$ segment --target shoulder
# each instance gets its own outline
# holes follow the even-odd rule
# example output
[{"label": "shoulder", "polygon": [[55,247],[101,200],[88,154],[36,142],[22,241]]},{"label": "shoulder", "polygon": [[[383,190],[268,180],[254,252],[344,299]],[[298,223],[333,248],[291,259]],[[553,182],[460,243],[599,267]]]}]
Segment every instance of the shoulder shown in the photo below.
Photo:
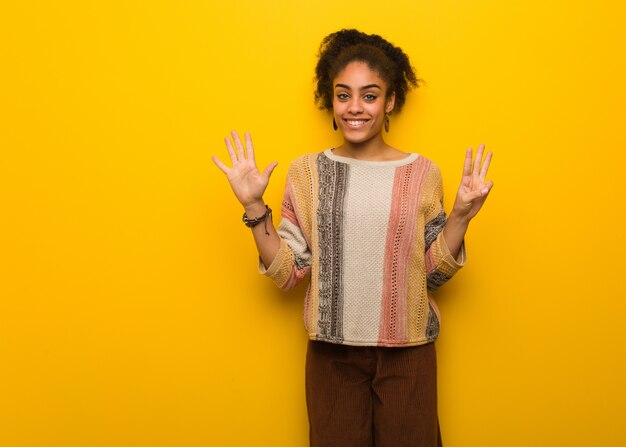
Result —
[{"label": "shoulder", "polygon": [[441,177],[441,172],[439,167],[435,161],[419,153],[418,156],[412,163],[414,167],[415,171],[420,177],[424,178],[428,181],[440,181]]},{"label": "shoulder", "polygon": [[297,166],[303,164],[307,164],[315,161],[319,156],[323,156],[324,152],[325,151],[320,151],[322,152],[315,152],[303,154],[299,156],[292,161],[290,165],[293,166]]},{"label": "shoulder", "polygon": [[428,159],[427,159],[429,163],[429,175],[434,177],[440,180],[441,178],[441,171],[437,163],[432,160]]},{"label": "shoulder", "polygon": [[294,159],[290,164],[288,168],[288,176],[295,178],[304,178],[309,177],[312,170],[312,166],[314,166],[319,156],[323,156],[323,152],[316,152],[314,153],[309,153],[301,155]]},{"label": "shoulder", "polygon": [[437,163],[431,159],[423,156],[420,154],[418,158],[415,162],[416,166],[415,175],[422,179],[421,184],[422,191],[425,191],[427,197],[431,197],[431,200],[436,201],[443,192],[443,184],[441,171]]}]

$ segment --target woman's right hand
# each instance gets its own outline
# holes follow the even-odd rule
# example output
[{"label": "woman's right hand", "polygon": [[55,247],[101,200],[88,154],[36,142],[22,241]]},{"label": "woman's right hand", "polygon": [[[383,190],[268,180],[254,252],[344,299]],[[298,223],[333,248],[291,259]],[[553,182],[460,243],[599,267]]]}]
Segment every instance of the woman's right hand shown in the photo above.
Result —
[{"label": "woman's right hand", "polygon": [[268,185],[271,174],[278,163],[273,161],[261,172],[257,169],[252,141],[250,134],[246,132],[244,135],[245,141],[245,149],[236,131],[232,131],[231,133],[236,149],[234,149],[230,138],[225,138],[225,142],[232,165],[230,169],[215,156],[211,158],[217,166],[226,176],[234,193],[241,204],[247,209],[253,208],[256,205],[263,204],[263,194]]}]

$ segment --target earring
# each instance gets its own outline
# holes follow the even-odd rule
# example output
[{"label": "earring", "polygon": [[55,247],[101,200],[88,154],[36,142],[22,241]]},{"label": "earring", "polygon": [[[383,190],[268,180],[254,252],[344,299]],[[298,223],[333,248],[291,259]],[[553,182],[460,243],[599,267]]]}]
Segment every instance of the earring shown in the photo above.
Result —
[{"label": "earring", "polygon": [[384,128],[387,134],[389,131],[389,115],[387,114],[385,114]]},{"label": "earring", "polygon": [[333,127],[334,131],[337,131],[338,127],[334,117],[333,118]]}]

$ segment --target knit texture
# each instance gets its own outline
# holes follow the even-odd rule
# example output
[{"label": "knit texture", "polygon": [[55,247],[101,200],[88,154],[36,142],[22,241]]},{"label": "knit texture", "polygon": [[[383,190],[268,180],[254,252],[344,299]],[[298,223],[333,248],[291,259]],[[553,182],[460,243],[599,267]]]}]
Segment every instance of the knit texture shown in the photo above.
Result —
[{"label": "knit texture", "polygon": [[311,279],[305,298],[304,321],[310,339],[342,344],[372,346],[407,346],[424,344],[435,340],[439,334],[440,322],[439,313],[430,293],[450,279],[466,263],[464,243],[457,259],[452,257],[443,237],[442,230],[446,223],[441,176],[435,163],[414,153],[403,159],[392,161],[366,161],[337,156],[329,149],[321,153],[309,154],[299,157],[289,167],[282,209],[282,219],[278,228],[281,244],[275,259],[267,269],[260,261],[259,271],[268,276],[283,290],[292,288],[310,273]]}]

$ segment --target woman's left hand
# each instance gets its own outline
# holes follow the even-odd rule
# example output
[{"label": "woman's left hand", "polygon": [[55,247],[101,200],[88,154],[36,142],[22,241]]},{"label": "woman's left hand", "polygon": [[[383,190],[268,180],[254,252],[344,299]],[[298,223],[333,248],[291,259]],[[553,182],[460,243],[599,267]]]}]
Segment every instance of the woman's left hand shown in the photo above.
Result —
[{"label": "woman's left hand", "polygon": [[482,143],[478,148],[475,159],[472,164],[473,152],[472,148],[467,148],[461,183],[458,190],[452,213],[459,219],[468,223],[478,213],[486,199],[493,185],[491,180],[485,181],[486,176],[488,171],[492,156],[491,152],[487,153],[483,162],[484,146]]}]

